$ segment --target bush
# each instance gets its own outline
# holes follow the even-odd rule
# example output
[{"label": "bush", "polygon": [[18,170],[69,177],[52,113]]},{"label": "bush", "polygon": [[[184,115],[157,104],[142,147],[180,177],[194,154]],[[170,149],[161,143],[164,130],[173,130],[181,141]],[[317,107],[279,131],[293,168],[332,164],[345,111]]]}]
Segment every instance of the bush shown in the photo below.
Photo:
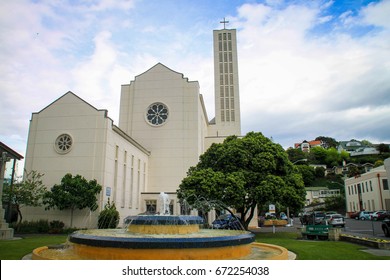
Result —
[{"label": "bush", "polygon": [[104,210],[100,212],[98,219],[98,228],[101,229],[112,228],[116,228],[119,223],[119,213],[116,209],[115,203],[110,204],[109,200],[108,202],[105,206]]},{"label": "bush", "polygon": [[12,226],[15,230],[15,232],[20,233],[48,233],[50,228],[49,223],[47,220],[40,220],[36,221],[24,221],[21,223],[13,223]]},{"label": "bush", "polygon": [[64,224],[62,221],[54,220],[49,223],[50,227],[49,229],[49,233],[53,233],[56,234],[61,233],[63,232]]}]

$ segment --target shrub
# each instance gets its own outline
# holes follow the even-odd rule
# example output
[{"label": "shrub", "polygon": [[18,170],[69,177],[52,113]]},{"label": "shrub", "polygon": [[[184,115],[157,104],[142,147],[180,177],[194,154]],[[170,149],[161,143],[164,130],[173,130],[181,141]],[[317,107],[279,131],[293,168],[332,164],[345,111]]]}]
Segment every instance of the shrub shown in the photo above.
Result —
[{"label": "shrub", "polygon": [[50,227],[49,229],[49,233],[55,233],[53,234],[61,233],[63,232],[64,224],[62,221],[56,220],[54,220],[49,223]]},{"label": "shrub", "polygon": [[50,228],[49,223],[47,220],[40,220],[36,221],[24,221],[21,223],[13,223],[12,226],[15,230],[15,232],[20,233],[48,233]]},{"label": "shrub", "polygon": [[104,210],[101,211],[98,218],[98,227],[99,229],[110,228],[116,228],[119,223],[119,213],[116,208],[115,203],[110,204],[109,200],[108,202],[105,206]]}]

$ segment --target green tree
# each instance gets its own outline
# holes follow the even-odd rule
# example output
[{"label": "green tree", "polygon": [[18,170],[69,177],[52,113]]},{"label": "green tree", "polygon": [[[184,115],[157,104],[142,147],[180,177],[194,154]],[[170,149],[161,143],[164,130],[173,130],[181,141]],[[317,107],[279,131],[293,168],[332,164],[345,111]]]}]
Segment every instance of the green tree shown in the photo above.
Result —
[{"label": "green tree", "polygon": [[346,203],[345,196],[341,195],[336,195],[338,196],[334,196],[326,197],[325,200],[325,210],[331,211],[335,211],[339,213],[343,213],[343,215],[346,211],[346,207],[345,209]]},{"label": "green tree", "polygon": [[348,177],[352,177],[360,175],[361,173],[358,167],[354,166],[350,166],[348,169],[348,173],[347,175]]},{"label": "green tree", "polygon": [[377,160],[376,162],[375,160],[374,167],[374,168],[384,165],[384,161],[382,160]]},{"label": "green tree", "polygon": [[390,148],[389,145],[387,145],[383,143],[382,143],[378,145],[377,149],[381,154],[384,153],[388,153],[390,152]]},{"label": "green tree", "polygon": [[25,169],[25,179],[21,182],[12,184],[14,185],[7,185],[4,189],[3,200],[9,205],[14,205],[18,214],[18,224],[22,223],[23,217],[20,209],[24,206],[31,206],[33,207],[42,206],[42,200],[44,195],[46,191],[46,188],[43,183],[42,178],[45,175],[36,171],[32,171],[28,172]]},{"label": "green tree", "polygon": [[322,136],[320,136],[315,139],[317,141],[319,140],[323,142],[324,143],[324,147],[327,148],[333,148],[331,147],[336,148],[338,145],[338,143],[334,138]]},{"label": "green tree", "polygon": [[103,210],[99,213],[98,222],[98,228],[101,229],[111,228],[115,228],[117,227],[119,223],[120,215],[116,208],[115,203],[110,203],[110,201],[108,201]]},{"label": "green tree", "polygon": [[373,147],[374,146],[370,141],[366,140],[362,140],[361,143],[365,146],[369,147]]},{"label": "green tree", "polygon": [[304,152],[300,149],[292,148],[291,147],[286,150],[288,157],[291,162],[295,162],[299,160],[304,159],[306,156]]},{"label": "green tree", "polygon": [[326,153],[325,163],[326,163],[328,167],[339,166],[341,163],[341,156],[338,152],[337,149],[333,148],[329,148]]},{"label": "green tree", "polygon": [[71,218],[70,227],[74,226],[73,225],[73,213],[75,209],[80,209],[88,208],[92,211],[94,211],[98,208],[97,199],[97,194],[99,194],[102,188],[102,186],[98,184],[96,180],[92,180],[88,181],[80,175],[73,176],[68,173],[61,180],[61,182],[58,186],[57,184],[52,187],[50,191],[45,193],[44,200],[44,204],[46,205],[46,209],[58,208],[59,210],[70,209],[71,211]]},{"label": "green tree", "polygon": [[343,150],[340,152],[340,157],[339,161],[346,161],[350,159],[350,155],[347,151]]},{"label": "green tree", "polygon": [[216,204],[212,202],[223,202],[223,208],[227,210],[236,209],[241,215],[241,222],[246,229],[255,213],[256,204],[261,209],[266,205],[277,202],[289,207],[292,211],[300,209],[303,205],[305,197],[305,191],[302,177],[297,168],[289,161],[286,153],[282,147],[259,133],[251,132],[244,137],[229,136],[222,144],[214,144],[201,156],[198,164],[189,169],[187,177],[182,180],[178,190],[178,198],[185,201],[196,208],[199,203],[204,202],[211,208]]},{"label": "green tree", "polygon": [[325,168],[320,166],[321,167],[316,167],[315,170],[315,177],[318,178],[324,178],[325,176]]},{"label": "green tree", "polygon": [[314,167],[305,165],[299,165],[295,166],[297,167],[302,176],[304,183],[305,187],[309,187],[312,186],[313,182],[314,182],[316,177],[315,175],[315,171]]},{"label": "green tree", "polygon": [[313,147],[310,152],[310,156],[312,157],[312,161],[316,163],[321,164],[325,163],[325,162],[327,155],[327,150],[322,147],[318,146],[314,147]]}]

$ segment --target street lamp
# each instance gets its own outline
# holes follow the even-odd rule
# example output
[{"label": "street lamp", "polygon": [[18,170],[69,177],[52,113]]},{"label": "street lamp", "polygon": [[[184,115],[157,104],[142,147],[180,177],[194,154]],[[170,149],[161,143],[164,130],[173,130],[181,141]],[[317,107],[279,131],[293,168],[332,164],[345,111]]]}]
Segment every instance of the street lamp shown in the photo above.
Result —
[{"label": "street lamp", "polygon": [[295,161],[292,163],[293,165],[299,162],[303,161],[307,162],[307,159],[305,158],[301,159],[300,159],[296,161]]},{"label": "street lamp", "polygon": [[[293,224],[293,220],[290,216],[289,206],[288,208],[287,206],[287,214],[288,224],[285,226],[292,226]],[[300,159],[293,162],[291,163],[294,165],[299,162],[304,162],[302,161],[306,162],[309,161],[305,158],[301,159]]]},{"label": "street lamp", "polygon": [[332,183],[338,184],[343,187],[345,187],[345,185],[335,181],[329,181]]},{"label": "street lamp", "polygon": [[[347,200],[347,196],[345,187],[345,183],[343,184],[340,183],[335,181],[330,181],[330,183],[338,184],[338,185],[342,186],[344,190],[345,204],[345,211],[347,215],[347,207],[348,209]],[[341,193],[340,194],[341,196]]]}]

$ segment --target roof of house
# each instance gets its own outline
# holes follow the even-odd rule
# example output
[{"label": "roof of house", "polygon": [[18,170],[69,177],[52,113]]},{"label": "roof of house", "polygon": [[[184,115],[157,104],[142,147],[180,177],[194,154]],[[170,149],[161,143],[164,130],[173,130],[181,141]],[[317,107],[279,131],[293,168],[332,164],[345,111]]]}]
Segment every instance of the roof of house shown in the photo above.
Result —
[{"label": "roof of house", "polygon": [[322,141],[320,140],[316,140],[308,141],[304,140],[303,142],[299,143],[295,143],[294,146],[296,148],[300,147],[303,143],[307,143],[312,147],[316,146],[320,146],[322,143]]},{"label": "roof of house", "polygon": [[10,158],[15,159],[20,160],[24,158],[24,157],[6,145],[4,143],[0,142],[0,151],[1,153],[6,152],[7,154],[7,156],[12,157]]}]

